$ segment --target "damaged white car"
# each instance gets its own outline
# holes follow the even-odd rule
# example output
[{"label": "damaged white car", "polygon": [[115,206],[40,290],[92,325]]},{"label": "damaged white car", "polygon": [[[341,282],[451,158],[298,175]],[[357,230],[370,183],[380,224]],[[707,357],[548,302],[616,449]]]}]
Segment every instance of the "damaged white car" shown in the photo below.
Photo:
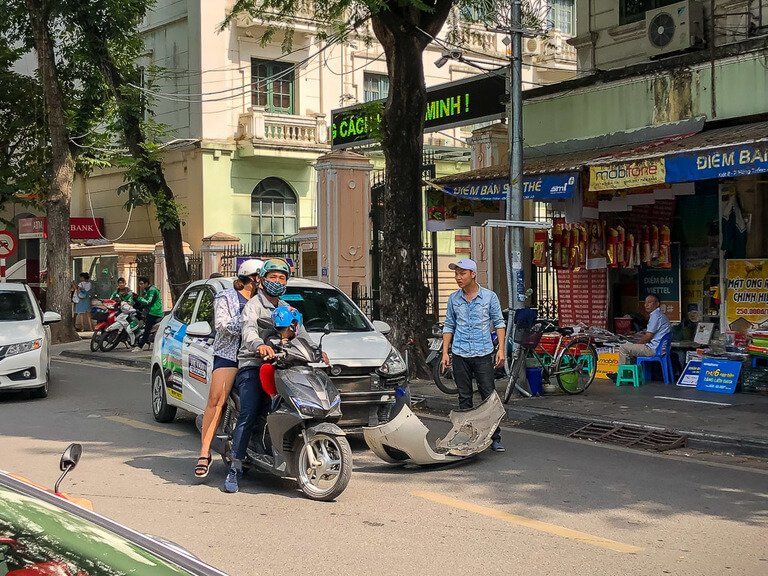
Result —
[{"label": "damaged white car", "polygon": [[408,464],[425,465],[446,463],[460,460],[479,454],[491,445],[493,435],[506,413],[498,394],[494,392],[479,407],[468,410],[452,411],[449,416],[453,426],[443,438],[437,438],[406,405],[388,422],[379,426],[363,428],[365,440],[372,451],[384,461],[395,464]]}]

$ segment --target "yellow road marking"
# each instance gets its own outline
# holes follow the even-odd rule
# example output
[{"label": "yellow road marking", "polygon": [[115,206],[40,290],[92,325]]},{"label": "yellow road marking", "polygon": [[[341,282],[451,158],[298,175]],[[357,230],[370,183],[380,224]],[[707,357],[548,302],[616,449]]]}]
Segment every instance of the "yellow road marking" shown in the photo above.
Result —
[{"label": "yellow road marking", "polygon": [[619,542],[572,529],[509,513],[496,509],[467,502],[437,493],[426,491],[414,491],[413,495],[430,501],[495,519],[515,525],[524,527],[569,539],[580,541],[588,544],[622,553],[635,553],[642,552],[642,548]]},{"label": "yellow road marking", "polygon": [[183,437],[188,435],[187,433],[169,428],[166,428],[119,416],[106,416],[105,419],[137,429],[146,430],[173,436],[178,437]]}]

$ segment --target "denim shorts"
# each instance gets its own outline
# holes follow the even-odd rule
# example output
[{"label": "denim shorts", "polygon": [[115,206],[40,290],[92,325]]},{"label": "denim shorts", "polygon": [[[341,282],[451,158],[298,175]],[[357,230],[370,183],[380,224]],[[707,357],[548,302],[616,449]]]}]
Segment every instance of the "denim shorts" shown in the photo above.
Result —
[{"label": "denim shorts", "polygon": [[213,370],[216,370],[220,368],[237,368],[239,363],[235,360],[232,360],[218,356],[214,356],[213,365]]}]

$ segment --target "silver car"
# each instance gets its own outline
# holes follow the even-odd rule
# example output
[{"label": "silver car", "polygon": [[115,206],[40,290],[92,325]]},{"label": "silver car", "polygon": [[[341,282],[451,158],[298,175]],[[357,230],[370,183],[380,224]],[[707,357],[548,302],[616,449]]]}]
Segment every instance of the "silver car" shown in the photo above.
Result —
[{"label": "silver car", "polygon": [[[284,300],[302,312],[304,324],[313,339],[318,343],[325,325],[332,325],[332,332],[323,339],[323,348],[331,361],[330,376],[342,395],[342,426],[354,428],[377,425],[387,421],[394,401],[394,389],[407,382],[407,369],[402,357],[384,336],[391,329],[385,322],[369,321],[356,305],[342,292],[329,284],[298,278],[290,278]],[[171,313],[162,320],[155,340],[152,360],[151,385],[153,415],[158,422],[172,421],[178,407],[200,415],[206,406],[213,361],[212,336],[201,338],[187,335],[187,327],[196,322],[208,322],[213,330],[213,299],[215,294],[232,286],[233,279],[218,278],[193,282],[178,300]]]}]

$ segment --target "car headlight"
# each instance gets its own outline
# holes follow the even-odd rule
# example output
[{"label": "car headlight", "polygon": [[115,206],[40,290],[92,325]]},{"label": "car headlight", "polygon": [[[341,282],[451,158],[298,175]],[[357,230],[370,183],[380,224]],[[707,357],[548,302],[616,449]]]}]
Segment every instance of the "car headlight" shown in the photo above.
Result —
[{"label": "car headlight", "polygon": [[384,362],[377,371],[381,376],[389,377],[399,375],[407,371],[407,367],[400,353],[393,346],[388,356]]},{"label": "car headlight", "polygon": [[35,350],[41,348],[42,344],[42,339],[36,339],[31,341],[14,344],[8,346],[5,352],[5,357],[16,355]]}]

